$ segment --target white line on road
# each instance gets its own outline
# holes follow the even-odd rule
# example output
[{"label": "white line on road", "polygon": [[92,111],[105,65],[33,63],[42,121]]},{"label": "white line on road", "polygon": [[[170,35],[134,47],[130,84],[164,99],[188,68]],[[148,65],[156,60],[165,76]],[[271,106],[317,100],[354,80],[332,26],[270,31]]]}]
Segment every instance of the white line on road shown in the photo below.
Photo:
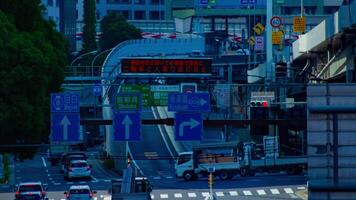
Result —
[{"label": "white line on road", "polygon": [[55,183],[52,184],[56,185],[61,185],[61,183],[60,183],[55,182]]},{"label": "white line on road", "polygon": [[104,180],[104,182],[111,182],[111,180]]},{"label": "white line on road", "polygon": [[151,199],[154,199],[154,195],[152,193],[151,195]]},{"label": "white line on road", "polygon": [[157,180],[162,178],[158,176],[154,176],[156,177],[153,177],[153,179]]},{"label": "white line on road", "polygon": [[169,176],[164,177],[168,179],[173,179],[175,177]]},{"label": "white line on road", "polygon": [[43,156],[42,158],[41,156],[43,164],[46,169],[47,167],[46,162]]},{"label": "white line on road", "polygon": [[196,193],[188,193],[188,197],[192,197],[190,198],[194,197],[197,197]]},{"label": "white line on road", "polygon": [[94,176],[91,176],[92,182],[98,182],[98,178],[97,180]]},{"label": "white line on road", "polygon": [[74,184],[74,182],[67,182],[67,184]]},{"label": "white line on road", "polygon": [[266,192],[263,190],[257,190],[258,195],[266,195]]},{"label": "white line on road", "polygon": [[302,190],[307,189],[303,186],[301,187],[297,187],[298,190]]},{"label": "white line on road", "polygon": [[251,191],[247,190],[245,190],[243,191],[244,195],[248,196],[252,196],[252,195]]},{"label": "white line on road", "polygon": [[182,198],[182,194],[180,193],[175,193],[174,196],[176,198]]},{"label": "white line on road", "polygon": [[205,197],[210,196],[210,193],[208,192],[202,192],[202,196]]},{"label": "white line on road", "polygon": [[168,194],[160,194],[160,198],[163,199],[168,199]]},{"label": "white line on road", "polygon": [[238,196],[238,192],[236,191],[229,191],[230,196]]},{"label": "white line on road", "polygon": [[220,197],[224,196],[224,193],[222,192],[216,192],[216,194],[215,192],[216,196]]},{"label": "white line on road", "polygon": [[288,194],[290,194],[294,193],[292,189],[290,188],[284,188],[284,191]]},{"label": "white line on road", "polygon": [[277,189],[270,189],[271,193],[274,194],[280,194],[279,190]]},{"label": "white line on road", "polygon": [[299,197],[294,194],[289,194],[290,197],[294,199],[299,199],[297,198]]}]

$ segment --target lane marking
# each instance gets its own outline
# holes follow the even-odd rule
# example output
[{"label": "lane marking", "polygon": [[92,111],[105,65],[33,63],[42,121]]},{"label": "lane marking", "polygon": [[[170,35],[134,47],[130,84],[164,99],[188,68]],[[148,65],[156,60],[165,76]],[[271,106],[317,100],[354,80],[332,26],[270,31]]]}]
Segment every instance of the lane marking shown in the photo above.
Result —
[{"label": "lane marking", "polygon": [[78,182],[81,184],[85,184],[87,182],[83,181]]},{"label": "lane marking", "polygon": [[[164,138],[163,133],[161,125],[158,125],[158,128],[160,132],[162,138],[166,146],[166,147],[168,150],[172,158],[173,159],[175,160],[174,154],[172,153],[171,149],[170,149],[165,137]],[[151,109],[155,119],[158,119],[153,107],[151,107]],[[158,109],[157,112],[159,112]]]},{"label": "lane marking", "polygon": [[160,176],[156,176],[152,178],[156,180],[158,180],[162,178]]},{"label": "lane marking", "polygon": [[252,196],[252,195],[251,191],[247,190],[244,190],[243,192],[245,196]]},{"label": "lane marking", "polygon": [[216,196],[220,197],[224,196],[224,193],[222,192],[215,192]]},{"label": "lane marking", "polygon": [[55,183],[52,184],[56,185],[61,185],[61,183],[60,183],[55,182]]},{"label": "lane marking", "polygon": [[111,180],[104,180],[104,182],[111,182]]},{"label": "lane marking", "polygon": [[175,177],[169,176],[164,177],[168,179],[173,179]]},{"label": "lane marking", "polygon": [[163,199],[168,199],[168,194],[160,194],[160,198]]},{"label": "lane marking", "polygon": [[229,191],[230,196],[238,196],[238,192],[236,191]]},{"label": "lane marking", "polygon": [[197,197],[196,193],[188,193],[188,197],[192,198],[193,197]]},{"label": "lane marking", "polygon": [[46,169],[47,167],[47,165],[45,160],[43,156],[42,158],[41,156],[43,164]]},{"label": "lane marking", "polygon": [[174,196],[176,198],[182,198],[182,194],[180,193],[175,193]]},{"label": "lane marking", "polygon": [[97,200],[99,198],[95,197],[94,196],[94,200]]},{"label": "lane marking", "polygon": [[100,195],[100,198],[104,198],[104,195]]},{"label": "lane marking", "polygon": [[266,195],[266,192],[263,190],[257,190],[258,195]]},{"label": "lane marking", "polygon": [[280,194],[279,190],[277,189],[270,189],[271,193],[274,194]]},{"label": "lane marking", "polygon": [[206,196],[210,197],[210,193],[208,192],[202,192],[202,196],[204,197],[208,197]]},{"label": "lane marking", "polygon": [[301,187],[297,187],[298,190],[303,190],[307,188],[303,186]]},{"label": "lane marking", "polygon": [[294,199],[299,199],[297,198],[299,197],[294,194],[289,194],[290,197]]},{"label": "lane marking", "polygon": [[288,194],[290,194],[294,193],[292,189],[290,188],[284,188],[284,191]]},{"label": "lane marking", "polygon": [[154,200],[154,195],[153,194],[150,195],[152,200],[153,198]]},{"label": "lane marking", "polygon": [[93,182],[98,182],[98,179],[93,176],[91,176],[92,182],[95,181]]},{"label": "lane marking", "polygon": [[67,184],[74,184],[74,182],[67,182]]}]

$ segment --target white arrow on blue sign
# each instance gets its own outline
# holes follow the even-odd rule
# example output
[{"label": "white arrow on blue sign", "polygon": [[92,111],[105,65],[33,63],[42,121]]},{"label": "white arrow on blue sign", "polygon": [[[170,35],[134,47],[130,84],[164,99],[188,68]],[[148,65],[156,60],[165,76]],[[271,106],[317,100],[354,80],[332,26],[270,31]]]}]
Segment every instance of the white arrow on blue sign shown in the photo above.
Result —
[{"label": "white arrow on blue sign", "polygon": [[136,141],[140,140],[140,136],[141,122],[140,113],[138,112],[119,112],[114,114],[114,140],[117,141]]},{"label": "white arrow on blue sign", "polygon": [[203,129],[203,125],[202,114],[200,113],[176,113],[175,116],[176,120],[175,121],[175,139],[179,141],[180,140],[188,141],[195,140],[201,140],[202,136]]},{"label": "white arrow on blue sign", "polygon": [[53,113],[51,116],[51,141],[54,142],[76,142],[81,140],[82,138],[80,135],[80,117],[79,113]]},{"label": "white arrow on blue sign", "polygon": [[168,111],[179,111],[198,112],[206,112],[210,111],[210,97],[209,93],[169,93],[168,96]]},{"label": "white arrow on blue sign", "polygon": [[102,93],[102,86],[97,84],[98,85],[94,85],[92,89],[92,91],[95,97],[96,96],[100,96]]}]

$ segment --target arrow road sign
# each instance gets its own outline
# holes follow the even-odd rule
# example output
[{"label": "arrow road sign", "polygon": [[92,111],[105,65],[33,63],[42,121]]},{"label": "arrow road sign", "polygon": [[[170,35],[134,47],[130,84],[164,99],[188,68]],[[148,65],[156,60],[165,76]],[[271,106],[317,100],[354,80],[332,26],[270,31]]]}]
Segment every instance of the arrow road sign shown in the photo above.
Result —
[{"label": "arrow road sign", "polygon": [[51,113],[63,113],[61,112],[75,113],[80,112],[79,102],[79,93],[52,93],[51,96]]},{"label": "arrow road sign", "polygon": [[136,141],[140,140],[140,132],[141,124],[140,113],[138,112],[117,112],[119,113],[115,113],[114,120],[114,140],[117,141]]},{"label": "arrow road sign", "polygon": [[176,140],[201,140],[202,133],[203,129],[203,124],[202,117],[201,113],[176,113],[175,116],[176,119],[175,124],[175,136]]},{"label": "arrow road sign", "polygon": [[209,93],[169,93],[168,96],[168,103],[169,101],[168,107],[168,111],[180,111],[199,112],[206,112],[210,111],[210,97]]},{"label": "arrow road sign", "polygon": [[54,142],[76,142],[80,141],[80,130],[80,117],[79,113],[53,113],[51,116],[51,140]]}]

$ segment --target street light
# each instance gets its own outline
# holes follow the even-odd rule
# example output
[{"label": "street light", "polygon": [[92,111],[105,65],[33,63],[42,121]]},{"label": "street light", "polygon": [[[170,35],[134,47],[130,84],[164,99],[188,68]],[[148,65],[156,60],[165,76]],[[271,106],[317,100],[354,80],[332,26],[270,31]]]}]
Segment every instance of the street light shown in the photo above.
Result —
[{"label": "street light", "polygon": [[94,76],[94,65],[97,58],[103,54],[107,52],[112,50],[114,48],[110,48],[110,49],[105,50],[96,55],[93,59],[91,64],[92,70],[92,76]]},{"label": "street light", "polygon": [[71,62],[70,66],[74,66],[72,65],[78,60],[84,56],[92,54],[96,54],[97,52],[97,50],[93,50],[95,51],[88,52],[81,55],[76,58]]}]

